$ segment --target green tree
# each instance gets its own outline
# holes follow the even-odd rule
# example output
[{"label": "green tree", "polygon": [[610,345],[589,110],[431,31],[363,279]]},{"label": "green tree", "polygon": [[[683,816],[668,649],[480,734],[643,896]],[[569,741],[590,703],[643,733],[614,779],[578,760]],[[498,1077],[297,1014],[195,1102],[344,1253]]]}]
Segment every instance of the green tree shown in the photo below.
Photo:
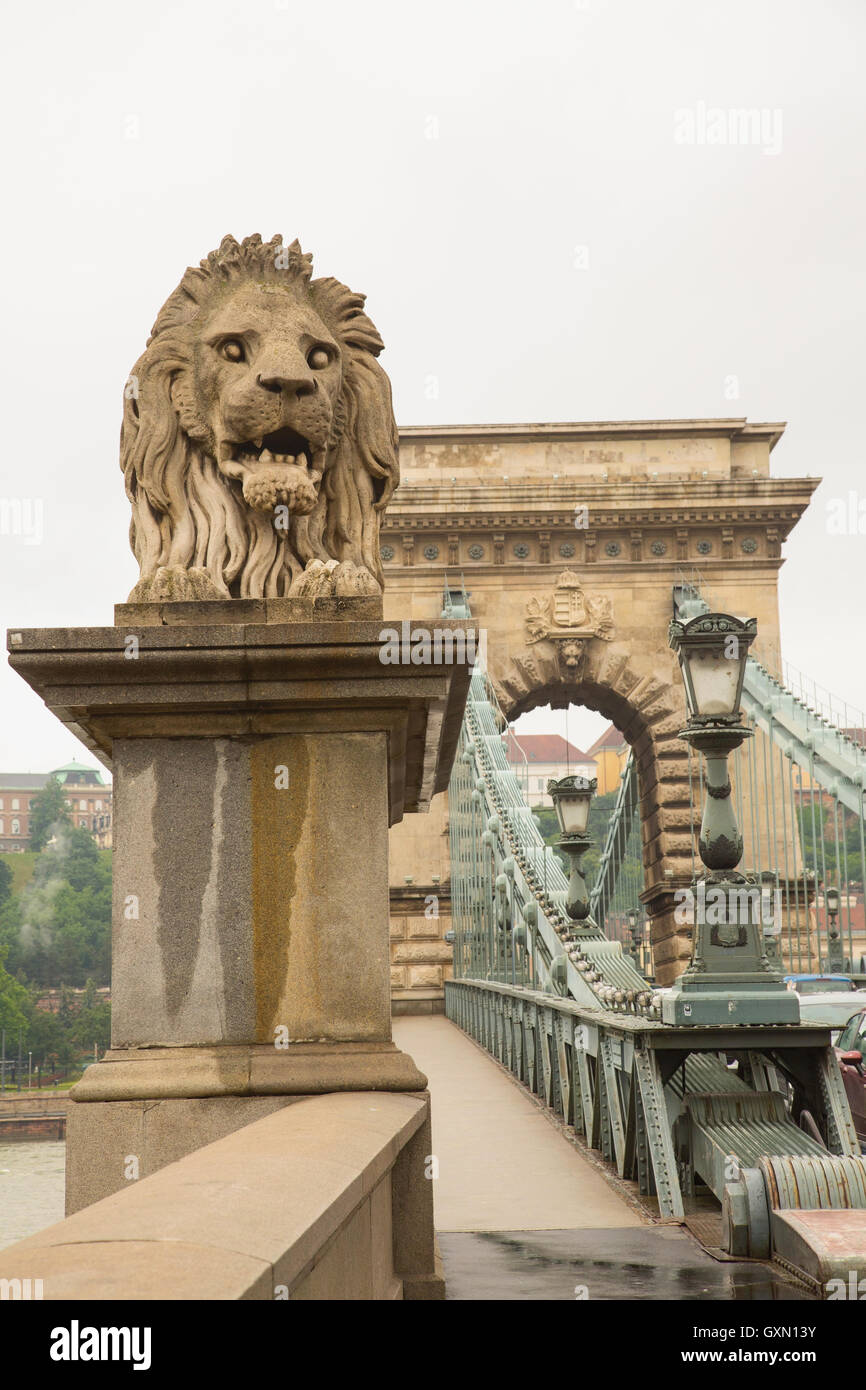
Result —
[{"label": "green tree", "polygon": [[111,857],[101,856],[85,827],[60,827],[55,844],[48,845],[37,856],[32,878],[23,890],[0,905],[0,945],[5,944],[9,950],[8,969],[13,974],[23,970],[27,978],[40,986],[82,986],[90,976],[99,987],[110,982],[111,916]]},{"label": "green tree", "polygon": [[98,1001],[91,1007],[82,1006],[74,1021],[71,1031],[72,1040],[79,1051],[92,1053],[94,1042],[101,1053],[110,1046],[110,1025],[111,1011],[108,1002]]},{"label": "green tree", "polygon": [[81,826],[72,828],[68,833],[66,858],[63,865],[64,877],[74,890],[97,889],[103,882],[104,876],[96,844],[87,829]]},{"label": "green tree", "polygon": [[0,1029],[5,1029],[7,1036],[7,1054],[11,1038],[17,1039],[19,1030],[28,1026],[30,1007],[29,991],[7,972],[5,965],[6,949],[0,946]]},{"label": "green tree", "polygon": [[10,866],[2,859],[0,859],[0,907],[8,900],[12,892],[13,875]]},{"label": "green tree", "polygon": [[44,786],[32,800],[30,818],[30,848],[41,852],[53,831],[59,824],[72,825],[66,802],[66,794],[64,788],[54,777],[50,777]]}]

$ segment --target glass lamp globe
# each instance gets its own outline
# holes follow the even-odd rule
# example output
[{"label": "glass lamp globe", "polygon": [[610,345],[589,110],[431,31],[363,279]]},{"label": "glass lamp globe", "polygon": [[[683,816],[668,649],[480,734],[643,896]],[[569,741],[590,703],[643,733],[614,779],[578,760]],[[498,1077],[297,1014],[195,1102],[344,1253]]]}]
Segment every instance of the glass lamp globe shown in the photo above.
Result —
[{"label": "glass lamp globe", "polygon": [[730,721],[735,720],[739,711],[748,650],[756,634],[755,619],[742,620],[731,615],[718,613],[704,613],[684,622],[677,620],[671,623],[669,631],[670,646],[676,651],[684,682],[689,715],[692,719]]},{"label": "glass lamp globe", "polygon": [[586,834],[591,800],[597,786],[597,779],[588,779],[575,774],[561,779],[549,779],[546,789],[552,798],[560,829],[563,835]]}]

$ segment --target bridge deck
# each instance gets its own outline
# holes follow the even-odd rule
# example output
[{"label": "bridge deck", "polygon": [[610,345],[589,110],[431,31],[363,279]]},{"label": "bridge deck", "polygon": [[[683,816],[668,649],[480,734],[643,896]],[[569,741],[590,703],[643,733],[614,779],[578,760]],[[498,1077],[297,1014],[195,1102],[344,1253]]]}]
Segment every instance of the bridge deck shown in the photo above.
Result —
[{"label": "bridge deck", "polygon": [[641,1218],[567,1140],[563,1139],[533,1100],[490,1059],[478,1046],[444,1016],[398,1018],[393,1021],[394,1039],[428,1076],[432,1099],[433,1150],[439,1161],[439,1176],[434,1185],[435,1226],[443,1231],[546,1230],[643,1226]]},{"label": "bridge deck", "polygon": [[393,1037],[428,1076],[432,1100],[433,1150],[440,1167],[434,1187],[435,1218],[445,1269],[447,1297],[454,1300],[761,1299],[809,1297],[766,1264],[714,1261],[682,1227],[647,1223],[557,1130],[525,1091],[445,1016],[395,1018]]}]

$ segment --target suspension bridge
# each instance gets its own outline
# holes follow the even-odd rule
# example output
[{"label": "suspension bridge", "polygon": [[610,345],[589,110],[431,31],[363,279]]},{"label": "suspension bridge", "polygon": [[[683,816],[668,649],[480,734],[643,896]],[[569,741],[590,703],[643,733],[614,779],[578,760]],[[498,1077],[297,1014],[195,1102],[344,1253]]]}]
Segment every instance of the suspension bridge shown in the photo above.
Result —
[{"label": "suspension bridge", "polygon": [[[440,1298],[432,1210],[451,1297],[825,1297],[831,1281],[866,1275],[866,1164],[828,1025],[806,1019],[782,972],[856,971],[863,948],[855,907],[864,882],[864,718],[782,666],[776,594],[782,544],[808,504],[818,480],[770,477],[769,457],[784,427],[732,419],[402,430],[403,482],[382,528],[385,599],[339,599],[286,615],[279,600],[118,605],[111,629],[11,631],[12,663],[61,720],[114,763],[127,797],[115,849],[119,902],[135,905],[137,930],[115,917],[113,1048],[72,1094],[66,1221],[3,1253],[3,1277],[53,1280],[51,1297],[131,1296],[242,1298]],[[553,784],[561,836],[547,844],[502,737],[526,710],[584,704],[614,724],[631,748],[592,884],[582,876],[591,783],[569,775]],[[383,622],[405,622],[409,646],[452,624],[480,631],[479,658],[382,662]],[[406,849],[428,861],[405,876],[401,902],[449,899],[449,914],[390,922],[395,1048],[385,979],[388,825],[393,875]],[[756,891],[774,905],[768,921],[740,908]],[[713,918],[701,894],[721,894],[727,915]],[[141,646],[133,664],[121,655],[130,628]]]},{"label": "suspension bridge", "polygon": [[[475,666],[449,789],[454,968],[445,990],[447,1016],[510,1073],[590,1155],[598,1154],[646,1216],[683,1224],[713,1254],[763,1261],[818,1297],[834,1276],[866,1263],[866,1169],[827,1028],[784,1021],[768,1002],[744,1022],[671,1026],[649,953],[622,926],[643,907],[631,875],[623,892],[623,867],[643,842],[638,764],[632,755],[625,766],[586,914],[571,911],[569,875],[544,839],[503,738],[509,724],[488,671]],[[732,758],[730,796],[743,832],[741,882],[769,887],[777,912],[762,923],[760,949],[766,974],[850,968],[855,952],[851,915],[836,930],[826,910],[828,884],[864,883],[863,804],[866,770],[862,724],[840,726],[832,708],[747,656],[742,681],[743,742]],[[709,878],[697,840],[701,809],[710,790],[700,758],[689,749],[688,776],[692,879]],[[696,583],[678,582],[672,590],[671,614],[687,624],[712,611]],[[443,616],[471,617],[465,586],[447,585]],[[828,819],[837,833],[828,841]]]}]

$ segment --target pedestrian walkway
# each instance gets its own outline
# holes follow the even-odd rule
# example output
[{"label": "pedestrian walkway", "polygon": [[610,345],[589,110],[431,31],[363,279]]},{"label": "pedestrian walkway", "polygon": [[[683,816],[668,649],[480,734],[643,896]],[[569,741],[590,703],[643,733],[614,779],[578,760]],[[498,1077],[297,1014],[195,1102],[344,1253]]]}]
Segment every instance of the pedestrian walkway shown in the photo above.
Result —
[{"label": "pedestrian walkway", "polygon": [[432,1102],[432,1148],[439,1167],[434,1182],[434,1212],[449,1301],[496,1301],[809,1299],[809,1295],[780,1271],[758,1262],[715,1261],[684,1227],[646,1222],[556,1128],[519,1084],[449,1020],[440,1016],[395,1018],[393,1039],[428,1076]]},{"label": "pedestrian walkway", "polygon": [[434,1189],[435,1224],[439,1231],[499,1231],[631,1227],[642,1227],[641,1218],[557,1130],[525,1091],[511,1079],[454,1024],[441,1016],[395,1018],[393,1026],[394,1039],[428,1077],[432,1100],[433,1152],[439,1163]]}]

